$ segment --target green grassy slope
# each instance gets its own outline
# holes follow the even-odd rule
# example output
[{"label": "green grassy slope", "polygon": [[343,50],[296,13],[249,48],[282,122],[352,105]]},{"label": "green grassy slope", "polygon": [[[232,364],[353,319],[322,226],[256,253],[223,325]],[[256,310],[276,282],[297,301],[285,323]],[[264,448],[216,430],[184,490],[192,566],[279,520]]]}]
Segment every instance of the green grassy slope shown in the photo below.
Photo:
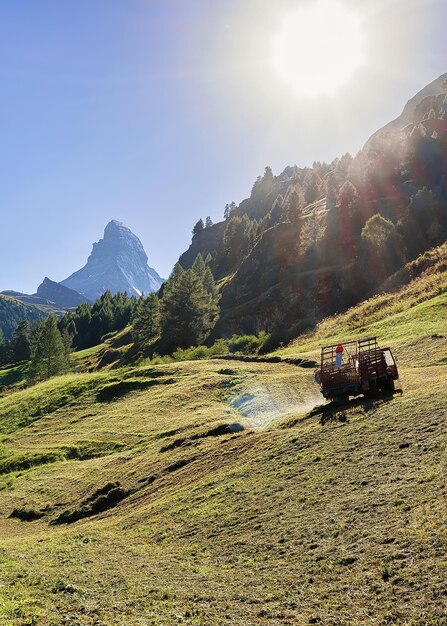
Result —
[{"label": "green grassy slope", "polygon": [[9,390],[18,388],[26,383],[26,380],[29,366],[28,363],[22,363],[11,367],[6,367],[0,370],[0,396],[5,389]]},{"label": "green grassy slope", "polygon": [[[444,274],[439,267],[410,284],[386,303],[364,303],[357,311],[364,321],[356,328],[355,311],[326,322],[314,334],[287,349],[285,353],[314,354],[322,339],[376,330],[383,341],[392,344],[399,362],[403,395],[351,405],[323,424],[308,412],[321,400],[311,370],[284,364],[207,361],[72,374],[0,398],[0,623],[7,625],[160,625],[183,624],[217,625],[300,624],[445,625],[447,617],[446,443],[447,363]],[[244,426],[241,432],[225,432],[229,424]]]}]

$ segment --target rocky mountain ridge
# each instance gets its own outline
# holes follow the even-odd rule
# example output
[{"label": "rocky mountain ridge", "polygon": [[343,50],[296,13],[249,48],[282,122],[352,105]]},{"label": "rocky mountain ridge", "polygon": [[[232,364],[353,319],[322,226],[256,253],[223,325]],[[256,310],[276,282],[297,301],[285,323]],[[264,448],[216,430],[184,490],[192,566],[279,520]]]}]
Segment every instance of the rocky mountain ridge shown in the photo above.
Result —
[{"label": "rocky mountain ridge", "polygon": [[10,290],[1,292],[2,294],[28,304],[34,305],[40,307],[47,307],[59,309],[66,309],[75,308],[85,302],[89,302],[89,300],[77,292],[50,279],[46,276],[43,281],[39,286],[35,294],[30,295]]},{"label": "rocky mountain ridge", "polygon": [[126,291],[128,295],[137,296],[159,290],[163,280],[156,271],[148,266],[148,258],[138,237],[118,221],[112,220],[105,228],[103,239],[93,245],[93,250],[85,266],[60,283],[54,281],[46,276],[33,295],[11,290],[0,292],[2,299],[0,303],[0,327],[8,339],[16,325],[25,318],[31,322],[54,311],[58,316],[71,309],[75,309],[83,303],[92,303],[108,289],[113,294]]},{"label": "rocky mountain ridge", "polygon": [[108,289],[114,294],[118,292],[126,292],[130,295],[140,296],[158,290],[163,280],[155,270],[148,266],[148,258],[139,238],[120,222],[113,220],[106,225],[103,238],[94,244],[90,255],[85,266],[60,282],[62,285],[76,291],[93,302]]},{"label": "rocky mountain ridge", "polygon": [[437,104],[441,104],[442,110],[437,112],[437,116],[447,114],[447,74],[446,72],[426,86],[407,102],[400,116],[389,123],[372,135],[365,147],[367,147],[378,137],[388,133],[398,132],[410,125],[421,123],[429,115],[432,108],[437,108]]}]

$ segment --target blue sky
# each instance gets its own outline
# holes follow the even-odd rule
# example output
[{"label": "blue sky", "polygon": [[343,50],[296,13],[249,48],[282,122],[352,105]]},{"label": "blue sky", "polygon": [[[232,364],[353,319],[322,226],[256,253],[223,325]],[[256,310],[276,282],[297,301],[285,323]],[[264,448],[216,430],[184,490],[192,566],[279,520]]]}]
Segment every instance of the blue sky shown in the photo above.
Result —
[{"label": "blue sky", "polygon": [[400,113],[406,101],[426,84],[447,70],[447,8],[445,0],[377,0],[372,8],[367,0],[339,0],[363,13],[368,35],[368,64],[336,97],[315,100],[294,98],[273,74],[268,62],[268,41],[279,20],[302,0],[132,0],[0,0],[0,288],[33,292],[45,275],[59,281],[82,266],[109,219],[120,219],[142,239],[151,265],[165,277],[189,243],[192,226],[199,217],[211,216],[214,221],[221,219],[225,203],[246,198],[257,175],[269,164],[277,174],[289,164],[307,165],[316,160],[329,160],[347,151],[355,153],[375,130]]}]

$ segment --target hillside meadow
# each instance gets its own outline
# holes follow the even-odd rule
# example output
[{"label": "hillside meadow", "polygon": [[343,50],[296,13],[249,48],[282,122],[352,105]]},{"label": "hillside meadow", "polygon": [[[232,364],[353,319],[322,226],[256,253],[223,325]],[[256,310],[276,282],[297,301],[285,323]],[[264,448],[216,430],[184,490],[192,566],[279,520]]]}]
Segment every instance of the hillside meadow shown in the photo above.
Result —
[{"label": "hillside meadow", "polygon": [[[356,402],[326,411],[312,370],[285,363],[240,362],[217,359],[72,373],[32,387],[10,391],[0,399],[0,624],[11,625],[85,625],[129,626],[185,624],[203,625],[374,625],[444,626],[447,622],[447,510],[446,501],[447,311],[445,295],[445,275],[438,265],[393,294],[381,294],[345,314],[325,321],[313,332],[276,354],[317,358],[321,343],[347,337],[375,334],[394,349],[400,370],[399,393],[387,398]],[[92,359],[93,350],[77,359]]]}]

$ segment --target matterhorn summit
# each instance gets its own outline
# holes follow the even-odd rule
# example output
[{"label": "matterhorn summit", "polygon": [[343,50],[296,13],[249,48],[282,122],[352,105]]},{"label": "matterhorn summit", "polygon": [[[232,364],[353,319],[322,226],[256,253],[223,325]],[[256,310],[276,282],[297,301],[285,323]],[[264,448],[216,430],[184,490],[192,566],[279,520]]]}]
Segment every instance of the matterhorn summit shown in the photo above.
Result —
[{"label": "matterhorn summit", "polygon": [[93,301],[109,289],[113,294],[119,292],[125,292],[129,295],[136,295],[147,294],[158,290],[163,280],[155,270],[148,266],[148,258],[141,242],[137,236],[119,221],[113,220],[105,227],[103,238],[93,244],[93,248],[85,266],[61,282],[61,284],[74,290]]}]

